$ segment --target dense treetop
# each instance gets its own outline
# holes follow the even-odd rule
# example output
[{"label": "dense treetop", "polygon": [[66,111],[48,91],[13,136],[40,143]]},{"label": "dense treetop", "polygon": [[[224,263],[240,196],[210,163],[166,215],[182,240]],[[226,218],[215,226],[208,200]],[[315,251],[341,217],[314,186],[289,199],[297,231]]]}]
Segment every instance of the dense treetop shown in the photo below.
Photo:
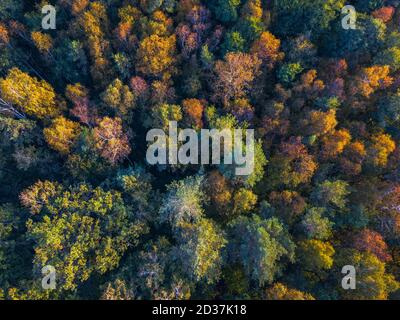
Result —
[{"label": "dense treetop", "polygon": [[[130,0],[46,0],[24,1],[0,0],[0,299],[400,299],[400,0]],[[149,165],[146,160],[146,132],[156,127],[167,131],[172,120],[181,128],[206,129],[255,129],[255,165],[252,175],[236,176],[229,165]],[[56,30],[42,30],[42,7],[49,4],[56,7]],[[356,267],[357,290],[342,289],[342,268],[347,265]],[[343,29],[341,8],[349,4],[357,9],[356,29]],[[50,265],[56,269],[57,283],[55,290],[42,289],[42,267]]]}]

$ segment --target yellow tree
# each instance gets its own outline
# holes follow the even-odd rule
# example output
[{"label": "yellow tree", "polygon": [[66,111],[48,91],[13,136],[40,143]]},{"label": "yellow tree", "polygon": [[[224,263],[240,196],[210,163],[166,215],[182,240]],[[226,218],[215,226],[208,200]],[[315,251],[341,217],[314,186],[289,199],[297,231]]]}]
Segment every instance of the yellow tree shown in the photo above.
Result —
[{"label": "yellow tree", "polygon": [[323,137],[322,142],[322,156],[325,158],[333,158],[342,153],[345,147],[350,143],[351,139],[350,132],[346,129],[339,129],[341,130],[336,130],[327,135]]},{"label": "yellow tree", "polygon": [[53,41],[50,35],[42,33],[43,32],[32,32],[31,35],[31,37],[34,43],[38,50],[42,53],[48,53],[52,47],[53,45]]},{"label": "yellow tree", "polygon": [[295,289],[289,288],[283,284],[281,283],[275,283],[274,285],[266,290],[265,295],[266,300],[316,300],[313,296],[309,294]]},{"label": "yellow tree", "polygon": [[307,126],[306,129],[307,134],[312,135],[318,135],[316,136],[324,135],[332,131],[337,125],[336,112],[334,109],[332,109],[326,112],[315,110],[311,111],[308,115],[308,119],[306,121]]},{"label": "yellow tree", "polygon": [[112,69],[108,60],[107,59],[110,53],[110,46],[109,42],[105,37],[105,30],[108,30],[109,23],[106,6],[101,1],[90,2],[89,9],[82,13],[78,20],[78,28],[84,31],[84,34],[87,38],[87,44],[93,63],[91,67],[91,74],[96,83],[96,84],[105,85],[108,81]]},{"label": "yellow tree", "polygon": [[60,113],[59,107],[56,103],[56,94],[51,85],[44,80],[40,81],[26,73],[23,72],[17,68],[12,68],[5,79],[0,79],[0,97],[7,102],[20,108],[20,111],[36,117],[40,119],[48,117],[55,117]]},{"label": "yellow tree", "polygon": [[368,68],[364,68],[362,71],[361,76],[358,77],[357,82],[357,87],[363,96],[368,97],[378,89],[385,89],[393,83],[393,78],[389,76],[390,70],[389,65],[383,66],[373,66]]},{"label": "yellow tree", "polygon": [[45,139],[51,148],[63,154],[68,154],[70,151],[70,149],[76,141],[81,131],[80,125],[77,123],[67,119],[63,117],[59,117],[53,120],[51,127],[44,129],[44,133]]},{"label": "yellow tree", "polygon": [[273,68],[276,62],[282,60],[284,57],[284,53],[279,51],[281,41],[277,38],[270,32],[263,32],[259,38],[253,44],[251,49],[251,53],[255,54],[268,68]]},{"label": "yellow tree", "polygon": [[367,150],[367,158],[370,163],[375,166],[380,167],[385,167],[387,164],[389,155],[395,150],[396,146],[395,142],[392,139],[390,135],[381,133],[376,135],[372,136],[371,140],[371,144]]},{"label": "yellow tree", "polygon": [[160,77],[166,72],[168,77],[173,71],[173,65],[175,61],[176,43],[176,39],[175,35],[168,37],[161,37],[157,35],[151,35],[141,41],[137,54],[137,70],[146,75],[150,75],[156,77]]},{"label": "yellow tree", "polygon": [[135,106],[135,96],[130,90],[128,86],[124,84],[121,80],[115,79],[108,87],[104,93],[103,92],[102,98],[103,102],[118,112],[118,114],[122,116],[126,116]]}]

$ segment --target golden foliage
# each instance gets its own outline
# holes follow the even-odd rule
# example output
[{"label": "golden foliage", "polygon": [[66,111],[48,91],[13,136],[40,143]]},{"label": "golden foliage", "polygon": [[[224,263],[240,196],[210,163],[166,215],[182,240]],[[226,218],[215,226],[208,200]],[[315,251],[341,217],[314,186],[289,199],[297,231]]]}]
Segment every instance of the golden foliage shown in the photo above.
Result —
[{"label": "golden foliage", "polygon": [[327,158],[331,158],[337,156],[337,155],[342,153],[345,147],[349,144],[351,140],[351,136],[349,131],[346,129],[341,129],[332,132],[326,136],[323,137],[322,141],[323,145],[322,146],[322,153],[323,157]]},{"label": "golden foliage", "polygon": [[261,60],[270,68],[273,68],[276,62],[282,60],[284,57],[284,53],[279,51],[281,41],[269,32],[263,32],[259,38],[253,44],[251,49],[251,53],[254,54]]},{"label": "golden foliage", "polygon": [[40,52],[45,53],[49,52],[53,45],[53,42],[51,36],[47,34],[45,34],[41,32],[32,32],[31,35],[31,37],[35,45]]},{"label": "golden foliage", "polygon": [[386,167],[389,155],[394,151],[396,147],[395,143],[389,134],[384,134],[382,133],[372,136],[371,140],[371,144],[367,151],[368,155],[368,159],[374,166],[381,167]]},{"label": "golden foliage", "polygon": [[29,115],[33,115],[40,119],[48,117],[54,117],[58,115],[60,110],[56,103],[56,95],[51,85],[43,80],[40,81],[16,68],[12,68],[5,79],[0,79],[0,96],[5,100],[12,104],[16,105],[21,108],[21,110]]},{"label": "golden foliage", "polygon": [[67,119],[63,117],[59,117],[53,120],[51,127],[44,129],[44,135],[46,140],[50,147],[59,152],[63,154],[69,154],[71,147],[76,141],[80,133],[80,125],[77,123]]},{"label": "golden foliage", "polygon": [[157,35],[152,35],[142,40],[140,44],[137,54],[137,69],[141,72],[146,75],[148,74],[152,76],[159,77],[164,73],[173,71],[172,67],[175,61],[176,43],[176,36],[174,35],[167,37],[161,37]]},{"label": "golden foliage", "polygon": [[393,78],[389,76],[390,71],[390,67],[387,65],[383,66],[375,66],[364,68],[361,75],[358,80],[358,88],[363,96],[368,97],[378,89],[385,89],[393,83]]}]

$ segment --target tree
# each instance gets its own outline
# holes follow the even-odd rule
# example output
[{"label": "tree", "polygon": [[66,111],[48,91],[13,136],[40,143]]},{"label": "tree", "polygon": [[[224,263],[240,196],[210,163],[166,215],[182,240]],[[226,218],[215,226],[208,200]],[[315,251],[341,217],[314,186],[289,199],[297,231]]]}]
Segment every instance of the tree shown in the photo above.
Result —
[{"label": "tree", "polygon": [[272,69],[277,62],[281,61],[284,57],[284,53],[279,51],[280,47],[281,41],[269,32],[263,32],[258,39],[253,42],[251,49],[251,53],[255,54],[263,63],[267,68]]},{"label": "tree", "polygon": [[340,164],[342,169],[346,174],[351,175],[356,175],[361,174],[363,161],[364,161],[366,156],[366,152],[365,147],[363,143],[359,141],[355,141],[347,145],[347,146],[344,150],[342,157],[340,160]]},{"label": "tree", "polygon": [[309,182],[317,169],[318,165],[315,161],[313,156],[309,154],[307,148],[301,142],[300,137],[293,137],[287,142],[282,143],[278,151],[271,159],[267,170],[269,181],[271,187],[276,186],[283,185],[291,187],[296,187],[300,184]]},{"label": "tree", "polygon": [[2,47],[9,44],[10,39],[9,34],[9,32],[6,26],[2,23],[0,25],[0,43]]},{"label": "tree", "polygon": [[131,63],[128,57],[122,53],[118,53],[114,55],[113,56],[113,57],[117,71],[123,79],[127,79],[129,76],[130,75]]},{"label": "tree", "polygon": [[107,14],[107,9],[104,3],[99,1],[95,1],[89,3],[89,9],[82,13],[79,17],[77,21],[86,38],[86,42],[90,55],[93,60],[93,63],[90,70],[92,77],[100,86],[104,86],[107,80],[110,75],[111,69],[109,60],[107,59],[110,53],[110,43],[105,37],[106,30],[108,29],[109,21]]},{"label": "tree", "polygon": [[256,195],[250,190],[246,190],[248,189],[241,188],[234,194],[233,199],[233,212],[231,213],[238,215],[248,213],[254,210],[254,208],[257,202],[257,195]]},{"label": "tree", "polygon": [[211,7],[218,20],[224,23],[235,22],[238,18],[238,7],[240,4],[240,0],[219,0],[215,1],[211,6]]},{"label": "tree", "polygon": [[388,156],[395,150],[396,146],[395,142],[392,139],[390,135],[381,133],[383,134],[377,134],[372,136],[370,144],[367,150],[367,161],[374,166],[379,167],[383,167],[387,166]]},{"label": "tree", "polygon": [[326,180],[315,188],[311,195],[311,199],[314,203],[323,207],[327,207],[329,206],[337,210],[343,210],[345,207],[347,202],[346,197],[350,194],[348,182],[343,181],[339,180],[333,181]]},{"label": "tree", "polygon": [[179,263],[179,267],[190,280],[198,282],[203,280],[208,284],[214,283],[219,280],[221,271],[222,259],[221,251],[224,247],[226,243],[224,234],[216,224],[211,220],[202,218],[196,224],[184,224],[180,226],[179,234],[176,235],[179,245],[172,249],[172,253],[174,257]]},{"label": "tree", "polygon": [[283,261],[288,260],[293,262],[294,256],[294,245],[287,231],[281,223],[275,218],[264,220],[254,214],[252,217],[239,217],[230,224],[229,239],[227,247],[227,251],[230,261],[240,263],[243,267],[246,275],[258,285],[261,286],[267,283],[272,283],[276,276],[280,275],[283,271],[285,266]]},{"label": "tree", "polygon": [[197,99],[186,99],[182,101],[182,103],[183,119],[186,125],[192,127],[196,129],[201,129],[203,126],[203,120],[202,120],[204,108],[202,101],[201,101]]},{"label": "tree", "polygon": [[[220,172],[222,172],[224,176],[230,179],[234,184],[243,185],[249,188],[253,188],[262,178],[264,174],[265,169],[264,169],[268,162],[264,153],[261,141],[256,141],[254,145],[254,157],[252,156],[249,157],[254,166],[252,171],[245,175],[240,176],[236,174],[236,169],[244,166],[237,164],[234,160],[232,165],[220,163],[219,168]],[[218,125],[216,128],[220,128]],[[224,127],[226,128],[230,126]]]},{"label": "tree", "polygon": [[44,53],[48,53],[52,47],[53,46],[53,42],[51,37],[47,34],[46,34],[39,32],[32,32],[31,35],[31,37],[37,48],[40,52]]},{"label": "tree", "polygon": [[178,228],[188,223],[195,224],[202,218],[204,212],[202,206],[202,201],[204,197],[201,187],[202,179],[199,177],[190,177],[186,179],[172,182],[167,188],[167,193],[164,198],[159,212],[161,222],[167,222],[174,228]]},{"label": "tree", "polygon": [[216,81],[214,91],[215,92],[214,96],[216,100],[221,101],[226,106],[231,99],[239,98],[245,96],[258,72],[261,61],[259,59],[248,54],[240,53],[228,53],[225,57],[225,61],[217,61],[215,65]]},{"label": "tree", "polygon": [[324,158],[335,158],[344,151],[345,147],[349,144],[351,140],[351,136],[348,130],[344,129],[336,130],[328,135],[323,137],[322,142],[323,144],[321,153]]},{"label": "tree", "polygon": [[137,70],[145,75],[149,75],[155,77],[161,77],[165,73],[169,74],[173,71],[173,67],[175,60],[174,56],[176,51],[175,44],[176,41],[175,36],[165,37],[161,37],[157,35],[151,35],[141,41],[136,57],[137,61]]},{"label": "tree", "polygon": [[20,108],[21,112],[34,116],[40,119],[48,117],[54,117],[59,114],[60,108],[56,101],[56,95],[51,85],[43,80],[40,81],[16,68],[10,69],[6,78],[0,80],[0,97],[7,102]]},{"label": "tree", "polygon": [[307,293],[294,289],[288,288],[288,287],[281,283],[275,283],[272,287],[268,288],[265,293],[265,299],[268,300],[315,300],[315,299],[311,294]]},{"label": "tree", "polygon": [[340,11],[345,5],[344,1],[340,0],[331,0],[327,1],[317,0],[310,1],[304,0],[275,0],[273,5],[276,24],[274,27],[279,35],[283,35],[290,36],[304,33],[310,30],[312,33],[317,35],[329,29],[330,23],[339,15]]},{"label": "tree", "polygon": [[97,127],[93,131],[96,147],[100,153],[101,156],[114,165],[119,162],[125,158],[130,154],[131,150],[129,143],[128,136],[123,132],[122,125],[122,120],[118,118],[113,119],[108,117],[104,117],[104,118],[100,120]]},{"label": "tree", "polygon": [[262,0],[249,0],[244,3],[241,9],[241,16],[238,22],[236,27],[247,41],[249,43],[255,40],[261,33],[265,28],[265,24],[263,20],[263,15]]},{"label": "tree", "polygon": [[292,225],[303,213],[305,209],[306,205],[305,199],[297,192],[285,190],[280,192],[273,191],[269,196],[269,201],[276,210],[276,216],[282,219],[282,221],[288,224],[288,225]]},{"label": "tree", "polygon": [[361,94],[367,98],[377,90],[386,88],[390,86],[393,82],[393,78],[389,76],[389,65],[383,66],[373,66],[368,68],[364,68],[361,74],[357,80],[357,87]]},{"label": "tree", "polygon": [[395,12],[395,8],[391,6],[386,6],[388,7],[383,7],[376,10],[372,12],[372,16],[377,19],[379,19],[386,23],[393,19],[392,18]]},{"label": "tree", "polygon": [[89,3],[89,0],[72,0],[71,3],[71,9],[73,14],[77,15],[85,9]]},{"label": "tree", "polygon": [[230,218],[232,211],[230,210],[232,198],[232,189],[230,185],[228,180],[217,170],[212,170],[208,175],[204,184],[205,188],[205,192],[209,200],[209,206],[208,210],[217,214],[225,218]]},{"label": "tree", "polygon": [[133,300],[134,296],[134,294],[131,289],[128,288],[126,284],[123,280],[118,279],[113,282],[114,283],[109,282],[101,297],[101,300],[114,300],[112,301],[121,300]]},{"label": "tree", "polygon": [[354,248],[361,252],[367,252],[372,253],[376,256],[383,262],[387,262],[391,260],[391,256],[387,251],[388,247],[383,238],[382,235],[372,230],[364,229],[354,236]]},{"label": "tree", "polygon": [[127,85],[124,85],[122,81],[116,78],[107,88],[103,94],[102,99],[105,104],[110,107],[116,111],[118,115],[123,116],[127,116],[129,112],[133,110],[135,106],[135,97],[133,93],[132,93]]},{"label": "tree", "polygon": [[[304,121],[306,133],[309,135],[323,136],[333,131],[338,123],[336,116],[336,110],[332,109],[325,112],[317,110],[310,111],[305,121]],[[325,138],[325,142],[329,138]]]},{"label": "tree", "polygon": [[168,130],[170,121],[181,121],[183,118],[182,110],[181,106],[163,103],[158,105],[154,106],[151,113],[151,117],[149,125],[153,128],[158,128],[162,129],[166,131]]},{"label": "tree", "polygon": [[291,63],[287,64],[286,62],[279,70],[277,75],[280,82],[286,85],[290,85],[296,78],[298,74],[300,74],[303,70],[303,68],[300,63]]},{"label": "tree", "polygon": [[83,184],[67,188],[47,181],[38,183],[24,191],[21,195],[22,203],[29,208],[34,215],[27,222],[27,235],[34,243],[35,256],[34,265],[36,272],[40,272],[41,268],[46,265],[53,265],[57,272],[57,282],[59,290],[73,290],[81,283],[87,280],[94,273],[102,274],[115,268],[126,251],[137,243],[139,236],[146,231],[146,226],[136,218],[132,211],[127,210],[122,199],[121,194],[115,191],[105,191],[100,188],[93,189],[90,185]]},{"label": "tree", "polygon": [[323,208],[311,207],[313,208],[308,209],[306,213],[302,219],[301,224],[302,229],[305,235],[308,239],[327,240],[332,236],[332,230],[333,224],[328,218],[324,217],[325,209]]},{"label": "tree", "polygon": [[68,99],[72,102],[74,106],[72,110],[70,110],[71,114],[80,120],[80,122],[84,124],[89,125],[94,122],[94,117],[93,112],[90,107],[88,90],[82,85],[79,83],[72,85],[67,85],[65,94]]},{"label": "tree", "polygon": [[329,242],[325,242],[320,240],[310,239],[312,240],[305,240],[301,242],[298,247],[297,256],[298,261],[301,263],[305,272],[317,273],[317,274],[324,270],[328,270],[332,268],[333,264],[333,258],[335,251],[333,247]]},{"label": "tree", "polygon": [[44,129],[44,135],[47,143],[55,150],[63,154],[69,154],[71,148],[77,140],[80,133],[80,127],[78,123],[69,120],[63,117],[59,117],[54,119],[51,127]]},{"label": "tree", "polygon": [[399,284],[395,279],[393,275],[386,273],[385,268],[385,264],[379,260],[376,256],[370,253],[366,252],[363,253],[353,249],[342,249],[337,253],[336,264],[337,269],[340,270],[345,265],[351,265],[355,267],[357,276],[357,290],[346,290],[339,288],[340,295],[342,299],[351,300],[386,300],[389,294],[395,291],[399,288]]},{"label": "tree", "polygon": [[226,34],[224,42],[222,46],[223,54],[224,56],[226,53],[233,52],[243,52],[245,47],[245,41],[240,32],[234,31],[233,31]]}]

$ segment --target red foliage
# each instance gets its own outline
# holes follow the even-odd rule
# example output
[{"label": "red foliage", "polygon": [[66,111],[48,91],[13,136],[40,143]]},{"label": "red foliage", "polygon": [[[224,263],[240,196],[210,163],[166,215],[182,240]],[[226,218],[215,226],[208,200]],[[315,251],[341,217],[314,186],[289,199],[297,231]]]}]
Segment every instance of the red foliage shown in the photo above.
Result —
[{"label": "red foliage", "polygon": [[387,252],[387,245],[382,236],[377,232],[368,229],[364,229],[358,234],[354,238],[354,246],[357,250],[362,251],[366,251],[375,254],[381,261],[386,262],[390,261],[392,258]]},{"label": "red foliage", "polygon": [[142,77],[136,76],[134,77],[132,77],[130,81],[130,86],[132,90],[136,97],[141,98],[145,96],[148,92],[149,87],[147,83]]},{"label": "red foliage", "polygon": [[395,10],[395,8],[391,6],[386,6],[388,7],[383,7],[372,12],[372,16],[375,18],[382,20],[385,24],[386,23],[392,20]]}]

